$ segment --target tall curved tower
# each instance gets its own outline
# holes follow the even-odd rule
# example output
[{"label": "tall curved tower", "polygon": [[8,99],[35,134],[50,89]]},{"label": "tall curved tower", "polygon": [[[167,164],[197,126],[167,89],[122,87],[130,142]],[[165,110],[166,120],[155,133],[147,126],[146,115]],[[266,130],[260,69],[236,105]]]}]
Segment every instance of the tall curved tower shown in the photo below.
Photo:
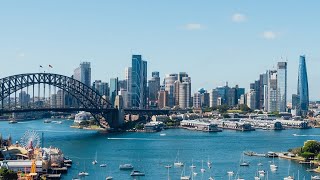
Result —
[{"label": "tall curved tower", "polygon": [[297,110],[298,115],[302,115],[304,116],[307,114],[309,106],[309,95],[308,82],[307,69],[306,65],[305,56],[303,55],[304,56],[300,56],[299,62],[298,79],[297,95],[299,99]]}]

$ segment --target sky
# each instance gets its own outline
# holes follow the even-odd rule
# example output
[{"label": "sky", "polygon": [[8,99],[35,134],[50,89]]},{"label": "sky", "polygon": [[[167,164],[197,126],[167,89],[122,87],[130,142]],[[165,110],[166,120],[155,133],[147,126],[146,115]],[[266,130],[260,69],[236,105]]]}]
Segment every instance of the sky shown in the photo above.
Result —
[{"label": "sky", "polygon": [[[288,61],[288,99],[291,99],[291,94],[296,92],[299,55],[306,55],[307,68],[309,81],[309,92],[311,100],[319,100],[319,82],[320,53],[319,49],[320,37],[319,9],[320,1],[276,0],[261,1],[245,0],[132,0],[89,0],[60,0],[50,1],[34,0],[22,1],[14,0],[6,1],[0,0],[0,78],[16,74],[35,72],[40,72],[39,65],[45,66],[44,70],[69,76],[73,74],[73,70],[83,61],[91,61],[92,75],[92,80],[97,79],[107,81],[113,77],[124,78],[124,71],[125,67],[131,66],[131,54],[141,54],[148,63],[148,73],[150,77],[152,71],[159,71],[162,79],[168,73],[186,72],[191,76],[193,93],[202,87],[208,90],[223,85],[228,81],[229,86],[239,85],[248,89],[250,83],[257,79],[259,75],[269,69],[275,68],[278,61]],[[53,65],[53,69],[48,68],[48,64]]]}]

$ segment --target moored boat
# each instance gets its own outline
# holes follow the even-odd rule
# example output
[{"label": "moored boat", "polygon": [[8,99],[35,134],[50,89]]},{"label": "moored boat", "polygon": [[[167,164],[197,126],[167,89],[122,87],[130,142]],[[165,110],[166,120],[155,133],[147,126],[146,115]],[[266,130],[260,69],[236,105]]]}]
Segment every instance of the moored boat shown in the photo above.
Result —
[{"label": "moored boat", "polygon": [[119,169],[122,170],[131,170],[135,167],[133,165],[129,164],[121,164],[123,165],[119,165]]},{"label": "moored boat", "polygon": [[145,173],[141,172],[137,170],[133,170],[130,175],[133,176],[145,176]]}]

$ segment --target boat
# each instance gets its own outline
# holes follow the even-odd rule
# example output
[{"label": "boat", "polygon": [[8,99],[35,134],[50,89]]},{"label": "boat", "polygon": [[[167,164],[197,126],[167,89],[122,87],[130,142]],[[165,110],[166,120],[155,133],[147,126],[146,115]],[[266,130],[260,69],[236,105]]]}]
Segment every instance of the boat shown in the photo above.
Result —
[{"label": "boat", "polygon": [[80,171],[79,176],[89,176],[89,173],[87,172],[83,172],[85,171],[81,172]]},{"label": "boat", "polygon": [[271,164],[270,163],[270,167],[271,171],[276,171],[278,167],[274,162],[274,158],[273,156],[273,160]]},{"label": "boat", "polygon": [[184,166],[184,162],[183,164],[179,159],[179,149],[174,163],[174,166],[180,167]]},{"label": "boat", "polygon": [[254,180],[261,180],[261,178],[257,176],[256,177],[255,175]]},{"label": "boat", "polygon": [[133,170],[130,175],[131,176],[145,176],[145,173],[141,172],[137,170]]},{"label": "boat", "polygon": [[259,170],[259,172],[258,170],[259,176],[264,176],[265,175],[265,171],[263,170]]},{"label": "boat", "polygon": [[193,172],[193,176],[197,176],[198,173],[197,172]]},{"label": "boat", "polygon": [[285,177],[284,180],[293,180],[295,179],[291,176],[287,176],[289,177]]},{"label": "boat", "polygon": [[108,165],[106,164],[100,164],[100,167],[106,167]]},{"label": "boat", "polygon": [[212,163],[209,159],[209,156],[208,158],[207,165],[209,169],[212,167]]},{"label": "boat", "polygon": [[166,134],[165,133],[161,133],[160,136],[166,136]]},{"label": "boat", "polygon": [[119,166],[119,169],[122,170],[131,170],[135,167],[130,164],[123,164]]},{"label": "boat", "polygon": [[240,162],[240,166],[249,166],[249,162],[245,161],[244,160],[244,155],[242,154]]},{"label": "boat", "polygon": [[9,124],[13,124],[18,123],[18,121],[14,119],[13,119],[9,121]]},{"label": "boat", "polygon": [[107,175],[106,180],[112,180],[114,178],[110,176],[108,176]]},{"label": "boat", "polygon": [[311,180],[320,180],[320,176],[316,175],[317,176],[311,176]]},{"label": "boat", "polygon": [[170,165],[166,165],[165,168],[171,168],[173,166]]},{"label": "boat", "polygon": [[48,119],[44,120],[44,123],[51,123],[52,121]]},{"label": "boat", "polygon": [[202,168],[200,169],[201,173],[204,173],[206,171],[203,166],[203,159],[202,161]]},{"label": "boat", "polygon": [[209,177],[208,180],[214,180],[214,178],[213,177]]},{"label": "boat", "polygon": [[97,158],[97,152],[96,150],[94,162],[93,160],[92,163],[94,165],[98,163]]},{"label": "boat", "polygon": [[193,169],[197,167],[193,164],[193,159],[192,161],[192,165],[189,167]]},{"label": "boat", "polygon": [[190,180],[191,179],[190,176],[186,176],[185,173],[185,165],[184,167],[181,174],[180,180]]},{"label": "boat", "polygon": [[278,154],[274,152],[271,152],[271,151],[267,153],[266,156],[269,157],[278,157]]},{"label": "boat", "polygon": [[75,178],[72,178],[72,180],[79,180],[81,179],[77,177],[73,177]]},{"label": "boat", "polygon": [[261,162],[256,165],[260,166],[263,166],[263,164]]}]

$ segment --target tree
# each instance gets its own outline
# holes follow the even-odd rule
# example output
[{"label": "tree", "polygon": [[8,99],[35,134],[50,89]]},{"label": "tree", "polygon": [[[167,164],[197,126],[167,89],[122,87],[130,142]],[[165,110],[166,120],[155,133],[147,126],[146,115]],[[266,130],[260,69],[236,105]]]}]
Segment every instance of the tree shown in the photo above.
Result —
[{"label": "tree", "polygon": [[308,159],[314,158],[315,154],[310,152],[304,152],[300,155],[304,158],[306,159],[304,160],[310,160]]},{"label": "tree", "polygon": [[218,108],[220,113],[226,113],[229,108],[227,105],[220,105]]},{"label": "tree", "polygon": [[318,141],[312,140],[308,140],[310,141],[306,141],[303,147],[303,152],[310,152],[308,153],[318,154],[320,151],[320,143]]},{"label": "tree", "polygon": [[18,179],[18,177],[17,173],[13,172],[15,171],[9,170],[7,168],[3,168],[3,166],[0,170],[0,176],[2,176],[2,179],[5,180],[11,180]]},{"label": "tree", "polygon": [[244,112],[251,112],[251,109],[245,104],[240,104],[239,107],[240,110]]}]

